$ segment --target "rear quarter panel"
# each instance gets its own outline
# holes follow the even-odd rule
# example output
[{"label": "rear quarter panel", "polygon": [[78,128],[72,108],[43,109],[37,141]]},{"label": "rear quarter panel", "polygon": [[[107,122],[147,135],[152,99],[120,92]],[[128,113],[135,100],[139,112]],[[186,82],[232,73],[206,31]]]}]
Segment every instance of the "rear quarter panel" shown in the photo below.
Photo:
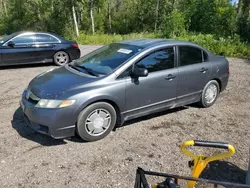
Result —
[{"label": "rear quarter panel", "polygon": [[225,90],[226,87],[228,83],[229,75],[229,63],[228,61],[225,57],[221,56],[213,56],[211,59],[212,66],[210,76],[211,76],[211,80],[214,79],[218,80],[219,82],[221,91]]}]

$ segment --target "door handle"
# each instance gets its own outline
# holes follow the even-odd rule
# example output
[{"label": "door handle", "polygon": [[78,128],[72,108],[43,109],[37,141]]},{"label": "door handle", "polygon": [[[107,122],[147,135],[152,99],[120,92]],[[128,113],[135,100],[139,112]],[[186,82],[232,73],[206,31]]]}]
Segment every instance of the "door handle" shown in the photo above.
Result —
[{"label": "door handle", "polygon": [[166,76],[165,79],[170,81],[174,79],[176,76],[174,75],[170,74]]},{"label": "door handle", "polygon": [[205,73],[208,71],[208,68],[204,68],[204,67],[200,69],[200,72]]}]

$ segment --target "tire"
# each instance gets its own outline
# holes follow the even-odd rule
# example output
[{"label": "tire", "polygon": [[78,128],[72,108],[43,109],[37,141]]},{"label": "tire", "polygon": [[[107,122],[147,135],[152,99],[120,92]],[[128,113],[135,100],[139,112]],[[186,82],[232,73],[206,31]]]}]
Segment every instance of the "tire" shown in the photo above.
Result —
[{"label": "tire", "polygon": [[59,51],[55,53],[53,57],[54,61],[55,64],[59,66],[63,66],[69,63],[70,59],[69,55],[64,51]]},{"label": "tire", "polygon": [[117,116],[114,107],[108,103],[104,102],[99,102],[92,104],[85,108],[79,115],[77,121],[77,133],[83,140],[91,142],[92,141],[96,141],[101,139],[107,136],[113,129],[116,123]]},{"label": "tire", "polygon": [[206,85],[203,90],[201,99],[200,104],[201,107],[206,108],[207,108],[213,105],[217,99],[219,95],[220,89],[219,83],[215,80],[210,80],[212,81],[209,81]]}]

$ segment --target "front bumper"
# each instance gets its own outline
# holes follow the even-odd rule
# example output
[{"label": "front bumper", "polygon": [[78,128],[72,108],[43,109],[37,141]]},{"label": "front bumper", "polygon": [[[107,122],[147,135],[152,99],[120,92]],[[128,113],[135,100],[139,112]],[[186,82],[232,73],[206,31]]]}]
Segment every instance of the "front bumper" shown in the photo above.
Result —
[{"label": "front bumper", "polygon": [[24,119],[27,124],[35,131],[43,134],[48,135],[56,139],[60,139],[70,137],[75,135],[75,122],[73,117],[72,110],[69,109],[71,108],[52,109],[38,108],[31,102],[27,100],[26,100],[24,96],[23,95],[20,101],[20,106],[22,110]]}]

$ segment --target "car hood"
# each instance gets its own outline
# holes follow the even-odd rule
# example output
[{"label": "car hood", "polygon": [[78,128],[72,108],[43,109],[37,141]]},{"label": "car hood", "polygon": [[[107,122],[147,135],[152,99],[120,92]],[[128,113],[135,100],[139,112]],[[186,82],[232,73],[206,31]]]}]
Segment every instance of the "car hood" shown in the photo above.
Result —
[{"label": "car hood", "polygon": [[40,98],[49,99],[64,99],[68,97],[68,92],[74,88],[80,86],[90,83],[97,80],[99,78],[85,76],[74,73],[68,70],[64,67],[60,67],[53,70],[50,70],[35,77],[30,83],[28,87],[31,91],[35,95]]}]

